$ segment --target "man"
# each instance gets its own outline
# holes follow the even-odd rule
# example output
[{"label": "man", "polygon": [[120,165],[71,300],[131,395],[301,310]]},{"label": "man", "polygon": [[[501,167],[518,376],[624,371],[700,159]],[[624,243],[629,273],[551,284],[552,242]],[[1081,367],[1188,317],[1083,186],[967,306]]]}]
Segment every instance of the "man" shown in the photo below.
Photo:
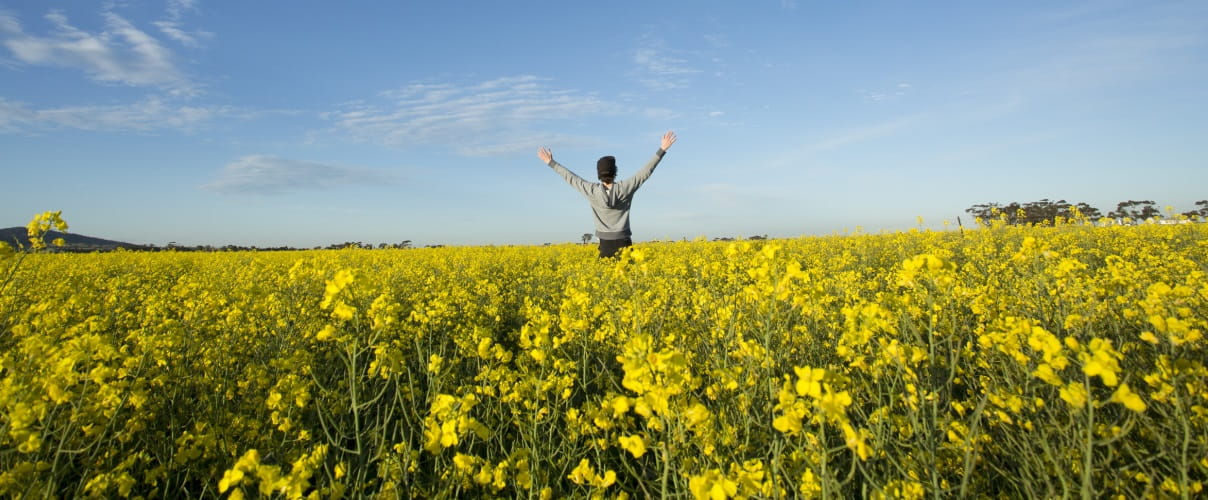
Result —
[{"label": "man", "polygon": [[553,159],[551,151],[544,147],[539,148],[537,156],[589,200],[594,217],[597,236],[599,240],[599,258],[613,257],[620,249],[632,245],[629,216],[632,200],[637,190],[649,177],[668,149],[678,139],[671,130],[662,136],[660,148],[651,160],[630,178],[614,183],[617,171],[615,158],[611,156],[601,157],[597,163],[598,183],[588,182],[567,169]]}]

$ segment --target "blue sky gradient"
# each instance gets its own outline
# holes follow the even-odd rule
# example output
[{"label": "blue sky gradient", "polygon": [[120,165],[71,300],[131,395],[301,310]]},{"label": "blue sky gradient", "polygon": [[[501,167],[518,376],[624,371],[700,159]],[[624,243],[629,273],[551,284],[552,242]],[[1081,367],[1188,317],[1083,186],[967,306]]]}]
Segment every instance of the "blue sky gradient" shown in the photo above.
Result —
[{"label": "blue sky gradient", "polygon": [[61,209],[75,232],[130,242],[307,247],[347,241],[430,244],[533,244],[574,241],[593,228],[587,203],[535,157],[538,146],[549,146],[560,163],[590,179],[596,157],[614,154],[623,177],[646,162],[666,129],[680,138],[635,200],[632,221],[635,241],[764,234],[785,237],[851,230],[900,230],[916,226],[916,215],[937,229],[975,203],[1055,199],[1088,203],[1106,212],[1125,199],[1148,199],[1182,212],[1208,196],[1208,4],[1202,1],[982,2],[906,2],[704,1],[682,2],[420,2],[0,1],[0,173],[7,188],[0,202],[0,225],[22,225],[36,212]]}]

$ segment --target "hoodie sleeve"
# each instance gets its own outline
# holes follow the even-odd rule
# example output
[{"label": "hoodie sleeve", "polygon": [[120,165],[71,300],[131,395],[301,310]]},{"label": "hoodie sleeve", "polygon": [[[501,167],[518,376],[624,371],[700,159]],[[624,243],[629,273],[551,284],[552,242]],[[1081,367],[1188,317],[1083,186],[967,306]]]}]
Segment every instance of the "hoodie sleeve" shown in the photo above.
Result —
[{"label": "hoodie sleeve", "polygon": [[622,185],[627,193],[633,193],[651,176],[654,170],[666,153],[664,149],[660,148],[648,162],[631,177],[622,181]]},{"label": "hoodie sleeve", "polygon": [[551,159],[548,165],[557,173],[563,177],[566,181],[569,184],[584,196],[589,198],[589,191],[592,184],[578,176],[564,167],[556,161]]}]

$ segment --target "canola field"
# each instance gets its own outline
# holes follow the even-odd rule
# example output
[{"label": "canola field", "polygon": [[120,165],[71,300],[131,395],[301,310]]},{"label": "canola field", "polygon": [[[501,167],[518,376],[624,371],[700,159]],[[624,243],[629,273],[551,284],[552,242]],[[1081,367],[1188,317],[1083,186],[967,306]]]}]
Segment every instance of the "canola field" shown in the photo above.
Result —
[{"label": "canola field", "polygon": [[0,267],[0,392],[0,495],[7,497],[219,497],[650,498],[1197,497],[1208,480],[1208,276],[1208,226],[1200,225],[1010,227],[998,223],[976,230],[832,236],[768,241],[643,243],[616,261],[599,261],[590,245],[242,253],[4,254]]}]

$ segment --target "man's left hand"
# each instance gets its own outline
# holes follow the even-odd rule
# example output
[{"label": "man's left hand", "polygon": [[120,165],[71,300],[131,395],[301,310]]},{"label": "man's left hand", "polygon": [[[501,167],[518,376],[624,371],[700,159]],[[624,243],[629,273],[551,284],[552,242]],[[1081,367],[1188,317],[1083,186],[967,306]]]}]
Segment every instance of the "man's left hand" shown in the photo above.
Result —
[{"label": "man's left hand", "polygon": [[670,146],[674,144],[677,138],[677,137],[673,131],[669,131],[661,138],[661,147],[664,151],[668,150]]}]

